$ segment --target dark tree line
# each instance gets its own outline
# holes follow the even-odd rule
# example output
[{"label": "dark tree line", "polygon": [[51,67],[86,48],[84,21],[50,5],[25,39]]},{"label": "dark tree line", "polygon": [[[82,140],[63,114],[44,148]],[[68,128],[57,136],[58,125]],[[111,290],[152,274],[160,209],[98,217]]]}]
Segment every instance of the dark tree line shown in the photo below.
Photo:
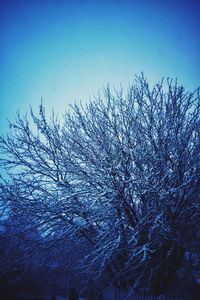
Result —
[{"label": "dark tree line", "polygon": [[[151,87],[142,75],[126,90],[112,91],[109,87],[105,88],[102,94],[86,105],[73,105],[60,123],[54,113],[49,121],[46,117],[44,105],[40,105],[40,110],[38,115],[31,111],[28,117],[18,115],[14,123],[10,123],[10,132],[0,138],[1,166],[10,174],[1,179],[2,236],[8,219],[15,215],[15,222],[9,222],[16,232],[16,243],[23,238],[32,242],[36,250],[31,251],[25,246],[23,259],[27,262],[35,264],[33,258],[39,248],[44,250],[41,259],[51,261],[59,261],[60,273],[70,270],[83,274],[90,284],[90,277],[103,285],[112,284],[119,287],[148,288],[156,294],[166,293],[170,287],[184,272],[194,279],[200,276],[199,271],[194,262],[190,264],[190,268],[185,268],[188,263],[188,257],[199,261],[200,215],[199,193],[200,179],[200,99],[198,90],[190,93],[175,81],[170,80],[162,81]],[[9,260],[5,251],[4,256]]]}]

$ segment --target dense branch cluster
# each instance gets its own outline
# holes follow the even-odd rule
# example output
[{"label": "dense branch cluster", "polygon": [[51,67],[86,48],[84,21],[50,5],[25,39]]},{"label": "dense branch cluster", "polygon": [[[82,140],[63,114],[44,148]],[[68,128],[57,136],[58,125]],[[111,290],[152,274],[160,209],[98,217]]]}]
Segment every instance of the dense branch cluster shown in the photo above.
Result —
[{"label": "dense branch cluster", "polygon": [[1,182],[2,226],[9,228],[15,226],[15,236],[30,241],[40,249],[48,249],[49,257],[55,260],[62,256],[63,262],[59,268],[78,269],[90,277],[124,287],[147,287],[158,293],[166,290],[188,254],[198,253],[200,233],[199,229],[200,211],[199,198],[200,176],[200,100],[198,92],[190,93],[186,92],[183,87],[170,80],[162,81],[151,88],[143,76],[137,78],[133,85],[126,92],[122,90],[112,92],[108,86],[101,95],[86,105],[75,105],[65,114],[62,126],[53,113],[51,120],[47,120],[44,108],[41,104],[39,115],[30,112],[31,118],[18,116],[15,122],[10,124],[10,131],[7,136],[0,138],[1,164],[8,171],[9,177],[4,177]]}]

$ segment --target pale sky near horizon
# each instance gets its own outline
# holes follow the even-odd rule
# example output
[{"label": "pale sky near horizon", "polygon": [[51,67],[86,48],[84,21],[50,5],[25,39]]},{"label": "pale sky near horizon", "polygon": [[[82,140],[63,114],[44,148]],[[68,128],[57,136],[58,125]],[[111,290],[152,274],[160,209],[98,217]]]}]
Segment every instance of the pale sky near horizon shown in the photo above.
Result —
[{"label": "pale sky near horizon", "polygon": [[51,111],[52,106],[56,113],[62,114],[69,104],[79,100],[86,101],[95,94],[105,85],[109,82],[117,87],[121,84],[125,86],[134,80],[135,74],[139,74],[143,71],[146,77],[152,82],[160,80],[162,76],[175,78],[188,89],[192,90],[200,86],[199,68],[200,64],[200,31],[198,26],[200,13],[200,0],[181,1],[135,0],[118,0],[114,1],[98,0],[94,1],[84,0],[65,1],[61,0],[10,0],[0,1],[0,133],[5,133],[8,129],[7,117],[12,122],[19,108],[22,114],[28,111],[30,105],[36,110],[40,103],[42,96],[44,105]]}]

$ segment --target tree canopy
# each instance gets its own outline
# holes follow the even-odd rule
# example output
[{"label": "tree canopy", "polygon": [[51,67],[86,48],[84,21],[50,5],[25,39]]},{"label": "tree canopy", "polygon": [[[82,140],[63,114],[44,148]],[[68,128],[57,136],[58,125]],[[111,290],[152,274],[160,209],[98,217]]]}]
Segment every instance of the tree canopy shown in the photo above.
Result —
[{"label": "tree canopy", "polygon": [[[167,291],[182,266],[188,253],[198,253],[200,233],[199,229],[200,211],[199,198],[200,176],[200,102],[199,91],[188,92],[174,80],[163,80],[151,87],[143,75],[125,90],[112,90],[108,85],[99,96],[85,105],[74,104],[64,116],[62,123],[53,113],[50,120],[46,117],[45,108],[41,103],[38,116],[31,110],[29,115],[22,117],[18,114],[15,122],[10,123],[10,132],[0,138],[1,166],[9,173],[9,177],[3,176],[1,182],[1,201],[4,214],[17,216],[10,226],[15,225],[19,240],[27,232],[25,239],[31,240],[42,248],[48,250],[49,257],[62,257],[63,261],[60,268],[78,270],[97,281],[126,288],[130,286],[134,288],[146,287],[158,294]],[[29,251],[26,260],[34,254]],[[2,227],[7,217],[1,219]]]}]

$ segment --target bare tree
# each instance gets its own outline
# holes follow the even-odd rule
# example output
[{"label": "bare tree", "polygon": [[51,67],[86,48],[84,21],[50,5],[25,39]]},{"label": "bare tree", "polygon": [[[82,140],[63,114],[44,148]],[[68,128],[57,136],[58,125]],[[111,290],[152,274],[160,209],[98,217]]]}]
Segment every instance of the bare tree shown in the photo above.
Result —
[{"label": "bare tree", "polygon": [[[59,251],[68,251],[68,259],[92,277],[105,278],[117,286],[149,287],[156,293],[161,293],[169,288],[170,281],[181,265],[187,252],[197,251],[198,244],[200,211],[199,205],[200,167],[200,143],[199,118],[200,106],[198,90],[192,93],[186,92],[184,88],[171,80],[163,80],[151,88],[145,78],[141,75],[126,92],[122,90],[112,92],[108,86],[102,94],[85,106],[75,104],[65,116],[61,127],[55,115],[47,122],[44,106],[40,105],[40,112],[38,117],[31,111],[31,120],[18,116],[15,122],[10,125],[10,133],[0,139],[0,148],[2,153],[1,164],[10,173],[10,181],[1,185],[8,195],[10,208],[19,214],[23,211],[30,223],[30,230],[36,226],[41,233],[41,243],[59,244]],[[72,256],[74,246],[76,250],[76,259],[71,261]],[[71,248],[65,249],[66,240],[70,241]]]}]

